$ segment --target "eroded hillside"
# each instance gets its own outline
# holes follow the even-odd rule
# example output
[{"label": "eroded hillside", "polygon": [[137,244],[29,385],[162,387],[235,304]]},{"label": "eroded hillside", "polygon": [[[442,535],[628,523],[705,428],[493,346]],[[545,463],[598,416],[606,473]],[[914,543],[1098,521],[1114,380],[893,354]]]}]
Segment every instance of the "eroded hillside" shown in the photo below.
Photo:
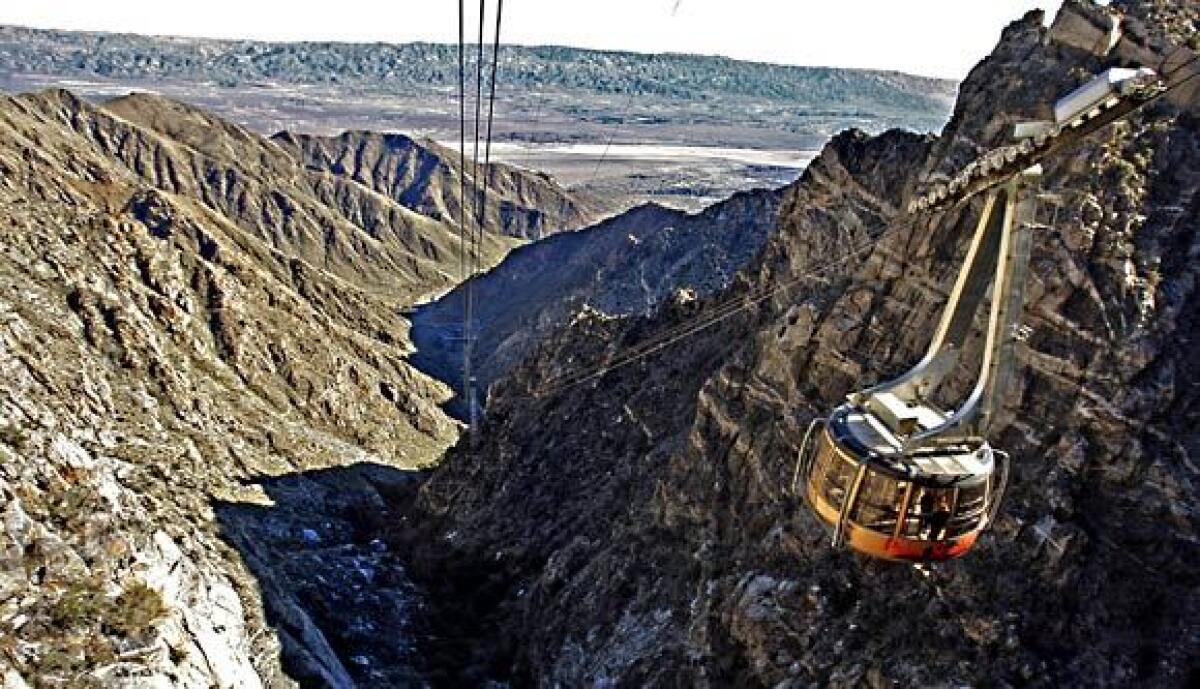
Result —
[{"label": "eroded hillside", "polygon": [[[404,565],[378,537],[393,508],[383,497],[408,494],[419,477],[408,470],[433,463],[458,436],[460,426],[441,412],[451,390],[412,367],[411,324],[402,316],[416,298],[444,289],[457,274],[458,170],[442,149],[423,149],[407,138],[360,133],[329,141],[287,136],[266,139],[199,109],[155,96],[133,94],[97,107],[61,90],[0,100],[0,198],[4,329],[0,344],[6,376],[0,384],[0,494],[5,533],[1,588],[6,681],[43,685],[165,681],[182,686],[393,685],[419,681],[431,666],[416,649],[424,636],[420,592],[406,577]],[[774,220],[775,197],[766,191],[697,217],[661,210],[687,237],[660,224],[637,231],[647,239],[632,265],[589,231],[570,244],[587,255],[554,272],[564,294],[530,292],[552,310],[578,296],[571,272],[599,256],[612,268],[582,281],[608,305],[647,308],[683,283],[710,292],[762,244]],[[595,211],[541,175],[498,165],[489,173],[491,214],[481,259],[484,269],[529,235],[584,222]],[[633,286],[624,284],[635,265],[658,274]]]},{"label": "eroded hillside", "polygon": [[[166,682],[181,686],[396,685],[419,681],[430,665],[416,649],[424,634],[419,590],[407,579],[404,565],[378,537],[393,508],[383,497],[408,494],[419,477],[410,470],[436,461],[461,430],[441,409],[451,390],[411,366],[410,324],[402,315],[414,300],[450,285],[461,263],[453,217],[460,206],[457,169],[444,150],[420,148],[407,138],[360,133],[329,141],[287,136],[267,139],[191,106],[149,95],[130,95],[97,107],[61,90],[0,100],[0,181],[2,314],[0,405],[0,505],[5,523],[0,615],[11,627],[1,648],[6,682],[39,686]],[[689,234],[684,242],[667,227],[646,228],[641,270],[663,270],[629,296],[626,271],[592,275],[585,283],[617,305],[635,302],[647,308],[682,283],[715,290],[763,241],[774,220],[774,196],[764,192],[732,205],[744,230],[723,227],[730,209],[694,216],[661,211]],[[542,175],[496,165],[489,173],[491,214],[480,261],[485,269],[528,236],[583,223],[595,211]],[[541,295],[569,300],[575,261],[555,273],[566,295]],[[587,247],[594,233],[584,232],[572,246]],[[591,258],[613,247],[592,241]]]},{"label": "eroded hillside", "polygon": [[[419,142],[405,135],[359,132],[345,132],[337,137],[323,137],[283,132],[273,136],[272,140],[290,149],[310,166],[350,178],[425,216],[455,220],[462,211],[490,232],[523,239],[536,239],[585,226],[598,219],[601,213],[600,205],[596,200],[570,195],[548,175],[491,162],[478,176],[463,170],[457,153],[428,140]],[[482,186],[482,220],[474,199],[469,199],[465,210],[460,198],[463,183],[469,191],[477,180]]]},{"label": "eroded hillside", "polygon": [[[995,442],[1013,453],[1017,473],[1005,511],[976,553],[928,572],[881,564],[829,549],[826,532],[787,489],[804,427],[855,387],[900,371],[920,357],[950,286],[981,201],[930,216],[902,218],[905,197],[929,175],[948,173],[1004,139],[1013,121],[1045,117],[1047,105],[1104,67],[1180,53],[1162,39],[1194,36],[1197,11],[1176,11],[1171,26],[1138,22],[1162,18],[1163,3],[1126,3],[1129,31],[1110,56],[1102,56],[1031,14],[1009,26],[995,50],[963,83],[954,117],[937,140],[901,134],[838,136],[785,195],[779,228],[760,259],[710,305],[678,304],[651,319],[578,318],[493,391],[486,423],[474,441],[457,449],[422,489],[416,513],[424,528],[394,530],[394,540],[413,548],[416,571],[457,603],[464,642],[443,649],[468,684],[495,677],[533,686],[1189,686],[1195,682],[1200,594],[1200,492],[1196,489],[1197,401],[1195,260],[1200,219],[1200,126],[1194,104],[1163,100],[1045,164],[1043,220],[1053,225],[1037,236],[1026,321],[1031,328]],[[844,253],[848,236],[879,238],[864,259],[833,269],[660,353],[558,394],[540,398],[541,383],[580,366],[594,366],[713,305],[806,274]],[[1065,12],[1088,18],[1101,10],[1090,3],[1067,2]]]}]

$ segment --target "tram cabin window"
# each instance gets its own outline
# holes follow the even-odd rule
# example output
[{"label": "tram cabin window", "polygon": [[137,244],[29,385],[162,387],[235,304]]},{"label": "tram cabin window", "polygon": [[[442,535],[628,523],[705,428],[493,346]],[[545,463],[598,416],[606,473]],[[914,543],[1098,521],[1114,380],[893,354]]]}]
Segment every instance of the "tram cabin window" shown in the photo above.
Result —
[{"label": "tram cabin window", "polygon": [[857,499],[850,517],[851,521],[872,530],[883,532],[889,535],[893,532],[901,509],[909,483],[869,469],[860,487]]},{"label": "tram cabin window", "polygon": [[901,535],[907,538],[925,540],[940,540],[945,537],[954,507],[954,489],[930,488],[914,488],[905,517],[904,527]]},{"label": "tram cabin window", "polygon": [[855,465],[843,457],[836,450],[830,449],[824,456],[817,459],[822,463],[818,468],[820,472],[820,486],[826,500],[835,507],[840,509],[851,487],[857,470]]},{"label": "tram cabin window", "polygon": [[988,481],[981,481],[975,484],[958,488],[957,503],[954,515],[949,524],[947,530],[949,536],[959,536],[976,529],[984,515],[986,508],[988,489]]}]

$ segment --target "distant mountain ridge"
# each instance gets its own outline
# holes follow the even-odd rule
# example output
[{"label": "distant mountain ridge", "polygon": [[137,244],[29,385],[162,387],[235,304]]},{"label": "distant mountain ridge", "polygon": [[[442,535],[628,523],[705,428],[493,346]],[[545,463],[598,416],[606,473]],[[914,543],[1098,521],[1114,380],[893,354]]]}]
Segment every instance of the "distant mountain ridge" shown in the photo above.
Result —
[{"label": "distant mountain ridge", "polygon": [[[422,43],[386,44],[311,42],[292,43],[182,38],[49,30],[0,25],[0,72],[98,76],[119,79],[179,79],[214,82],[225,87],[260,82],[421,89],[452,87],[457,83],[457,50],[453,45]],[[956,90],[955,82],[891,71],[793,66],[740,61],[722,57],[676,54],[645,54],[564,47],[507,45],[502,48],[497,81],[508,86],[561,89],[607,94],[634,94],[675,99],[743,99],[792,103],[808,118],[843,117],[916,118],[918,126],[934,129],[942,124]]]},{"label": "distant mountain ridge", "polygon": [[[696,55],[646,54],[561,47],[505,45],[501,47],[493,138],[493,159],[548,171],[568,189],[610,202],[616,211],[653,200],[694,211],[739,191],[787,185],[828,138],[850,127],[875,134],[897,128],[926,133],[940,129],[949,117],[956,83],[882,70],[787,66]],[[263,135],[283,131],[336,138],[346,131],[402,132],[436,141],[458,141],[457,46],[436,44],[280,43],[58,31],[0,25],[0,92],[19,93],[63,86],[96,103],[130,92],[150,92],[195,105]],[[569,209],[533,202],[547,217],[529,217],[527,200],[502,213],[507,235],[537,237],[556,225],[575,226]],[[718,148],[756,151],[748,156],[707,155]],[[694,156],[665,155],[661,146],[683,147]],[[576,145],[602,147],[585,152]]]}]

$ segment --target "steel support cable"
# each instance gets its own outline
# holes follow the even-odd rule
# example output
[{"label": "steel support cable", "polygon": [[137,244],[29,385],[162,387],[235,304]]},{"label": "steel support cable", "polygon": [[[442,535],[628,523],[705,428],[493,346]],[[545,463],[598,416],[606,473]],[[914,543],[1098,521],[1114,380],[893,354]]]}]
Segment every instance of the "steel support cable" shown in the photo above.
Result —
[{"label": "steel support cable", "polygon": [[[614,140],[629,113],[635,93],[632,89],[627,96],[626,100],[619,112],[618,118],[611,124],[602,154],[593,167],[592,173],[587,181],[575,188],[583,189],[592,184],[598,179],[600,169],[607,158]],[[671,11],[671,17],[676,15],[682,0],[677,0]]]},{"label": "steel support cable", "polygon": [[[1147,105],[1164,97],[1171,92],[1181,87],[1189,81],[1200,75],[1200,67],[1182,78],[1172,83],[1167,83],[1163,90],[1149,99],[1139,107]],[[1164,77],[1164,82],[1168,82],[1178,73],[1192,65],[1200,61],[1200,53],[1172,69]]]},{"label": "steel support cable", "polygon": [[[458,0],[458,34],[459,100],[459,207],[460,283],[465,282],[470,259],[467,232],[467,205],[466,126],[465,43],[465,0]],[[468,389],[470,373],[469,351],[464,342],[462,368],[463,390]],[[462,335],[466,335],[469,331],[470,312],[464,300],[463,325]]]},{"label": "steel support cable", "polygon": [[682,324],[663,335],[655,337],[649,344],[641,346],[624,354],[611,362],[582,373],[570,374],[553,378],[536,391],[535,396],[544,397],[559,393],[605,375],[614,369],[621,368],[662,350],[701,331],[726,320],[736,314],[788,290],[807,280],[811,279],[860,256],[863,251],[876,243],[873,239],[857,247],[848,254],[819,265],[782,284],[734,299],[698,320]]},{"label": "steel support cable", "polygon": [[1158,66],[1155,71],[1160,74],[1164,74],[1164,69],[1169,61],[1177,54],[1184,49],[1184,46],[1176,46],[1159,61]]},{"label": "steel support cable", "polygon": [[[757,303],[772,297],[795,286],[795,282],[778,287],[766,294],[749,299],[746,303],[718,314],[712,314],[697,322],[689,323],[687,328],[666,339],[656,338],[651,346],[632,352],[582,375],[563,382],[550,389],[540,388],[536,396],[543,397],[561,392],[606,375],[613,370],[637,362],[701,331],[726,320],[731,317]],[[837,264],[843,263],[853,257],[843,257],[842,260],[805,274],[802,279],[814,277]],[[549,382],[555,383],[560,379],[553,379]]]},{"label": "steel support cable", "polygon": [[[684,321],[659,332],[640,344],[618,353],[618,361],[628,357],[636,358],[653,349],[663,342],[671,339],[682,332],[691,330],[698,322],[710,319],[722,318],[746,308],[751,305],[756,294],[761,294],[764,290],[758,292],[731,298],[705,311],[696,318]],[[610,365],[603,365],[572,374],[556,377],[555,380],[574,377],[582,373],[606,369]]]},{"label": "steel support cable", "polygon": [[[1173,77],[1176,73],[1200,60],[1200,53],[1182,63],[1178,66],[1173,68],[1164,74],[1163,76],[1167,78]],[[1165,57],[1160,65],[1160,69],[1165,66],[1166,62],[1183,48],[1178,46],[1177,48],[1166,57]]]},{"label": "steel support cable", "polygon": [[494,107],[496,92],[496,83],[502,14],[503,8],[503,0],[498,0],[493,45],[485,139],[483,173],[484,177],[479,198],[479,209],[477,227],[480,243],[482,243],[484,222],[486,215],[486,192],[491,175],[490,162],[490,148],[492,140],[492,131],[494,116]]},{"label": "steel support cable", "polygon": [[[483,34],[482,23],[484,16],[484,0],[481,0],[480,57],[477,86],[480,97],[477,101],[476,116],[476,151],[474,173],[476,186],[475,195],[475,226],[473,230],[473,242],[475,250],[475,258],[470,277],[465,286],[465,297],[469,303],[473,301],[473,279],[479,273],[481,266],[481,256],[486,218],[488,180],[490,176],[490,150],[494,109],[503,0],[498,0],[493,45],[486,129],[484,144],[484,160],[482,170],[483,179],[481,181],[478,163],[479,127],[479,104],[482,94],[482,42]],[[468,419],[470,427],[474,428],[476,420],[476,405],[474,381],[469,379],[464,388],[464,394],[468,408]],[[465,356],[468,361],[468,369],[473,367],[473,328],[464,343]]]},{"label": "steel support cable", "polygon": [[[480,0],[479,9],[475,87],[475,110],[471,175],[472,179],[472,192],[470,198],[474,205],[471,216],[475,221],[475,227],[468,230],[470,249],[468,257],[468,273],[464,283],[464,329],[462,338],[463,354],[463,396],[468,408],[468,423],[471,430],[475,428],[474,380],[472,368],[473,351],[474,288],[473,279],[480,268],[481,230],[481,220],[479,216],[479,199],[481,187],[479,176],[479,148],[481,111],[486,0]],[[465,195],[461,203],[468,202]],[[461,149],[465,152],[465,140]],[[463,175],[467,171],[464,164]]]},{"label": "steel support cable", "polygon": [[602,165],[608,156],[615,137],[619,132],[629,112],[635,93],[631,88],[625,103],[620,112],[619,118],[612,125],[601,156],[597,161],[594,167],[588,184],[595,183],[599,176],[599,172]]},{"label": "steel support cable", "polygon": [[[675,339],[677,335],[686,331],[690,333],[694,331],[697,323],[713,320],[721,320],[783,291],[806,279],[824,271],[826,264],[821,264],[821,267],[803,275],[781,286],[765,287],[747,294],[731,298],[703,313],[696,319],[686,321],[658,333],[648,340],[619,354],[618,362],[628,357],[639,358],[649,351],[658,349],[660,344],[666,341]],[[852,246],[837,259],[831,261],[829,265],[837,265],[860,254],[865,249],[875,245],[877,238],[868,238]],[[587,369],[586,372],[601,371],[611,367],[611,363]],[[551,380],[563,380],[585,373],[585,371],[556,377]]]},{"label": "steel support cable", "polygon": [[472,278],[477,273],[481,264],[479,253],[482,230],[478,212],[481,195],[485,185],[480,181],[479,172],[479,157],[481,126],[481,112],[483,92],[484,58],[484,28],[486,17],[486,0],[480,0],[479,7],[476,71],[476,78],[475,85],[476,89],[475,100],[473,162],[472,174],[474,186],[473,188],[477,222],[474,229],[475,233],[472,238],[475,250],[471,274]]},{"label": "steel support cable", "polygon": [[[1192,79],[1200,75],[1200,69],[1196,69],[1190,74],[1170,85],[1160,94],[1151,100],[1155,100],[1180,87]],[[1173,70],[1169,75],[1172,77],[1183,69],[1199,61],[1200,61],[1200,55],[1197,55],[1179,67]]]},{"label": "steel support cable", "polygon": [[[584,188],[591,184],[595,183],[599,176],[600,168],[607,158],[615,138],[622,127],[631,107],[635,92],[631,89],[621,110],[618,119],[612,124],[600,158],[596,162],[589,180],[579,188]],[[670,14],[674,17],[679,8],[682,0],[676,0]]]},{"label": "steel support cable", "polygon": [[[747,294],[729,298],[699,315],[696,319],[688,320],[659,332],[646,341],[619,353],[618,361],[628,357],[639,358],[646,352],[657,348],[660,343],[673,339],[676,335],[685,331],[691,331],[697,323],[711,319],[720,320],[789,288],[798,282],[823,272],[826,265],[822,263],[820,267],[781,286],[760,288]],[[833,260],[830,264],[837,265],[860,254],[865,249],[875,245],[878,237],[869,237],[857,243],[847,242],[848,249],[837,259]],[[587,373],[602,371],[611,367],[611,363],[555,377],[551,381],[565,380]],[[952,207],[957,207],[962,201],[958,201]]]}]

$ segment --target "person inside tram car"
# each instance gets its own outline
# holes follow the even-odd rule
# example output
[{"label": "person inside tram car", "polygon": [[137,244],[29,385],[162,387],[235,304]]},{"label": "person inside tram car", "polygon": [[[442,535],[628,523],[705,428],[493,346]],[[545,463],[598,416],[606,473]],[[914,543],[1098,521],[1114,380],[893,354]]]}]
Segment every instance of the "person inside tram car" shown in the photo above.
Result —
[{"label": "person inside tram car", "polygon": [[918,504],[920,511],[920,517],[923,523],[922,537],[927,540],[939,540],[944,537],[951,514],[948,495],[937,496],[933,490],[924,490]]},{"label": "person inside tram car", "polygon": [[919,538],[927,538],[931,527],[931,519],[936,503],[936,499],[932,492],[927,490],[922,490],[917,505],[919,511],[917,515],[920,521],[920,527],[918,531]]},{"label": "person inside tram car", "polygon": [[948,523],[951,517],[950,495],[944,494],[940,496],[933,513],[930,517],[930,540],[940,540],[945,537]]}]

